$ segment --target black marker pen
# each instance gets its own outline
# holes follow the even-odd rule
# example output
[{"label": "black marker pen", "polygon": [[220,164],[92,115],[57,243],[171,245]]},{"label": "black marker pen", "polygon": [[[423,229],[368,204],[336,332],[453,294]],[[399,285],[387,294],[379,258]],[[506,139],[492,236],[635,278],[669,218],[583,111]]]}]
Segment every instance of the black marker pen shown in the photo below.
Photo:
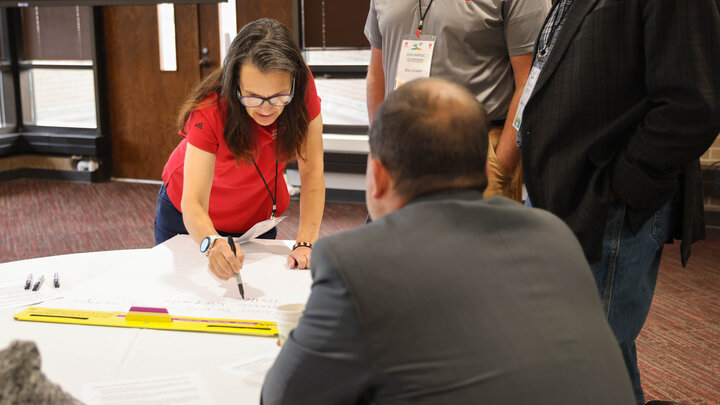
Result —
[{"label": "black marker pen", "polygon": [[[240,272],[236,273],[236,280],[238,287],[238,289],[242,299],[244,299],[244,291],[242,278]],[[234,241],[232,237],[228,235],[228,244],[229,244],[234,255],[236,255],[236,249]]]},{"label": "black marker pen", "polygon": [[41,275],[41,276],[38,280],[34,285],[32,289],[32,291],[37,291],[42,285],[44,281],[44,275]]}]

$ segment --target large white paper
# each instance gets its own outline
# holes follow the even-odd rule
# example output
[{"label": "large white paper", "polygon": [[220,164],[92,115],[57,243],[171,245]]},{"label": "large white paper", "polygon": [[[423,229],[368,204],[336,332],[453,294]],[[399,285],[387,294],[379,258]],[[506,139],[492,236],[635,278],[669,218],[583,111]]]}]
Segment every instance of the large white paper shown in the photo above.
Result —
[{"label": "large white paper", "polygon": [[68,309],[125,312],[134,306],[166,308],[171,315],[193,317],[274,321],[274,311],[277,306],[288,303],[304,303],[310,294],[311,278],[309,270],[294,270],[287,267],[288,244],[280,241],[262,242],[249,242],[242,245],[245,261],[242,271],[245,299],[241,299],[235,278],[224,281],[217,278],[210,272],[206,258],[189,237],[175,237],[169,241],[134,259],[132,263],[124,263],[120,270],[104,272],[87,280],[64,294],[65,298],[41,305],[45,307]]},{"label": "large white paper", "polygon": [[[47,275],[44,282],[38,291],[24,290],[26,279],[13,279],[0,281],[0,309],[5,308],[10,308],[26,306],[40,303],[47,300],[58,298],[59,294],[52,286],[52,279],[48,280]],[[33,279],[33,284],[37,280]]]},{"label": "large white paper", "polygon": [[188,374],[184,375],[172,376],[148,379],[140,379],[87,384],[83,384],[83,400],[89,405],[162,405],[166,404],[181,405],[201,405],[214,403],[206,383],[201,378],[199,374]]}]

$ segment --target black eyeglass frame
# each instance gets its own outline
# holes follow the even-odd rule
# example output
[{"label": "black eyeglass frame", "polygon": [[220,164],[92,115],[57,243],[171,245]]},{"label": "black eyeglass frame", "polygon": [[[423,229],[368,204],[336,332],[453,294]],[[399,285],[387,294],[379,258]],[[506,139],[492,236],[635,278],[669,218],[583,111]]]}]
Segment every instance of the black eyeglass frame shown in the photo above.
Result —
[{"label": "black eyeglass frame", "polygon": [[[267,98],[255,96],[243,96],[239,88],[237,91],[237,96],[239,100],[242,105],[248,108],[259,108],[266,102],[274,107],[282,107],[290,103],[294,97],[295,85],[295,78],[293,78],[292,83],[291,94],[278,94]],[[256,105],[250,105],[246,104],[246,99],[257,100],[261,100],[260,104]],[[285,97],[290,97],[285,101],[281,101],[277,104],[273,103],[273,99],[283,98]]]}]

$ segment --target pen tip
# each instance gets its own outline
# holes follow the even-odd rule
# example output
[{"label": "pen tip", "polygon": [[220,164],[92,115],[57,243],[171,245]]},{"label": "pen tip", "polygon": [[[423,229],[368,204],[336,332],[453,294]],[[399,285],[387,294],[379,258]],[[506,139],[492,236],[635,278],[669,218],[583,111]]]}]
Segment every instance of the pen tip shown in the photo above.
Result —
[{"label": "pen tip", "polygon": [[238,288],[242,299],[244,299],[244,289],[242,284],[238,284]]}]

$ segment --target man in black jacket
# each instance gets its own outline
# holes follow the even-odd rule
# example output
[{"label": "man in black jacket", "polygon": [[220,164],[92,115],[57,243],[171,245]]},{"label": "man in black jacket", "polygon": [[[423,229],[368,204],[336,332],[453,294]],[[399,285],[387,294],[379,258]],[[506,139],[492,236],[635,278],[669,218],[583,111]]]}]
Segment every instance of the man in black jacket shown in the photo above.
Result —
[{"label": "man in black jacket", "polygon": [[[717,0],[557,0],[539,36],[532,70],[514,124],[518,130],[518,146],[522,149],[523,174],[532,206],[545,209],[561,217],[576,234],[591,265],[609,322],[619,342],[633,381],[638,404],[644,403],[635,350],[635,341],[649,312],[663,245],[675,238],[682,239],[682,261],[686,264],[692,242],[704,237],[703,209],[701,199],[699,158],[720,132],[720,8]],[[502,162],[517,161],[521,150],[516,150],[513,156],[497,156]]]}]

